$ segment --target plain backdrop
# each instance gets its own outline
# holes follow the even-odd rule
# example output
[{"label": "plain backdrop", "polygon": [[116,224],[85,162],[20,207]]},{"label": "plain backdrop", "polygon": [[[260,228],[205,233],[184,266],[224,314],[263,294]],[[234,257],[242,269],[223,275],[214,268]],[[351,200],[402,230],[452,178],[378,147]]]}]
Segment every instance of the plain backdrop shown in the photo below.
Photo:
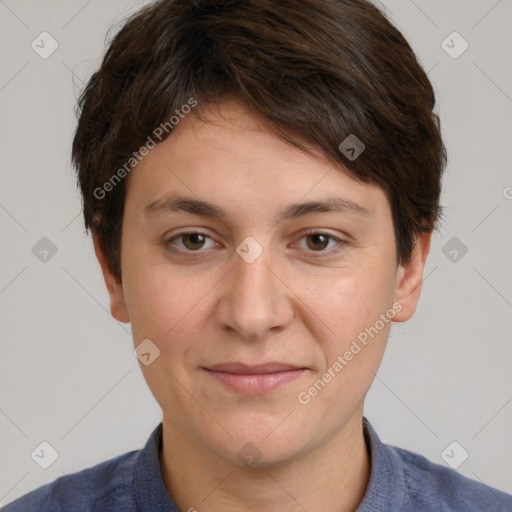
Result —
[{"label": "plain backdrop", "polygon": [[[74,109],[78,93],[100,63],[108,29],[114,24],[113,35],[127,15],[141,7],[145,2],[121,0],[0,0],[0,156],[1,160],[0,215],[1,239],[0,299],[1,330],[0,395],[0,502],[4,504],[49,481],[142,446],[162,415],[146,385],[134,354],[129,325],[117,323],[110,315],[107,295],[91,242],[83,228],[80,199],[70,163],[70,147],[76,121]],[[383,6],[417,52],[435,87],[449,159],[443,187],[444,224],[434,236],[425,274],[423,293],[415,317],[405,324],[394,324],[384,360],[367,399],[365,412],[383,441],[421,453],[433,461],[445,464],[440,454],[454,440],[470,455],[457,471],[512,494],[512,249],[511,211],[512,207],[512,4],[511,0],[388,0]],[[58,459],[46,470],[35,463],[30,454],[45,440],[58,452]],[[47,31],[59,47],[44,59],[30,45]],[[38,243],[50,248],[45,262],[38,255]],[[459,56],[452,58],[466,43],[470,46]],[[51,39],[46,39],[45,50],[51,49]]]}]

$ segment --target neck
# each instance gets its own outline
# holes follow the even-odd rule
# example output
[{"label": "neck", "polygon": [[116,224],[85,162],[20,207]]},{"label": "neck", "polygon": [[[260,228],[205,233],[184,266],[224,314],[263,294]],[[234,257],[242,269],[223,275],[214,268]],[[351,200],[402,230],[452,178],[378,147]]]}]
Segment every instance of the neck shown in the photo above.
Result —
[{"label": "neck", "polygon": [[170,420],[163,416],[163,440],[160,461],[164,483],[169,493],[180,510],[193,512],[206,509],[210,512],[252,511],[267,512],[278,510],[284,512],[300,510],[331,512],[353,512],[363,499],[370,473],[370,459],[364,438],[362,423],[362,412],[358,411],[344,426],[342,430],[338,432],[322,445],[291,461],[264,468],[248,468],[230,463],[202,446],[189,437]]}]

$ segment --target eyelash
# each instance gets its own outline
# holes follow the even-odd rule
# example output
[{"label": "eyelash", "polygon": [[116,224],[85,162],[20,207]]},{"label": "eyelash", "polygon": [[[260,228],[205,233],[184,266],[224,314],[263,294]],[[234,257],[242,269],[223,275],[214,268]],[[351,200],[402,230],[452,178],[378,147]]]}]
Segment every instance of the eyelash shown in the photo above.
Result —
[{"label": "eyelash", "polygon": [[[311,250],[307,251],[315,257],[330,256],[334,253],[336,253],[341,250],[345,242],[336,237],[335,236],[325,232],[316,230],[309,230],[301,236],[300,240],[312,235],[322,235],[327,237],[331,241],[337,242],[337,245],[329,250],[324,249],[319,251],[315,251]],[[164,245],[166,248],[170,248],[174,241],[188,235],[195,235],[193,234],[201,235],[210,239],[212,238],[204,232],[196,231],[186,231],[178,234],[169,239],[164,241]],[[187,249],[183,249],[172,249],[170,250],[187,254],[202,253],[206,250],[199,249],[195,251]],[[311,255],[307,256],[311,258]]]}]

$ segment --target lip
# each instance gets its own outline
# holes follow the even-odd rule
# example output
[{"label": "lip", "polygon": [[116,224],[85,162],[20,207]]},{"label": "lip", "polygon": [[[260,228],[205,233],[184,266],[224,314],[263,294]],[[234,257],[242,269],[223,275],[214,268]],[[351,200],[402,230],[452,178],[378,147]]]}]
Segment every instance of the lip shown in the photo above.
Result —
[{"label": "lip", "polygon": [[244,394],[253,395],[260,394],[272,391],[294,380],[302,375],[308,368],[275,362],[271,362],[254,365],[250,365],[237,362],[225,363],[203,369],[214,378],[230,389]]},{"label": "lip", "polygon": [[262,374],[282,372],[302,369],[303,367],[271,361],[266,363],[251,365],[238,362],[232,362],[220,364],[205,368],[209,370],[234,374]]}]

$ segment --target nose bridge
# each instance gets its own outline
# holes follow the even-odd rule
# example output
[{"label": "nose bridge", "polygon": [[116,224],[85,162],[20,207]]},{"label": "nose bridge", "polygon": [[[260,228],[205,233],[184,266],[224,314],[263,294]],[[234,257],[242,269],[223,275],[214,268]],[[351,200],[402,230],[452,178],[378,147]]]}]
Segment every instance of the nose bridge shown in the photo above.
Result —
[{"label": "nose bridge", "polygon": [[236,252],[233,256],[233,270],[230,274],[228,286],[223,296],[223,315],[222,320],[224,324],[235,330],[242,336],[248,338],[257,338],[263,336],[268,330],[286,324],[290,319],[289,307],[285,305],[286,299],[282,285],[275,276],[273,268],[274,260],[270,245],[270,238],[266,239],[268,243],[264,243],[261,238],[259,242],[248,236],[237,248]]}]

